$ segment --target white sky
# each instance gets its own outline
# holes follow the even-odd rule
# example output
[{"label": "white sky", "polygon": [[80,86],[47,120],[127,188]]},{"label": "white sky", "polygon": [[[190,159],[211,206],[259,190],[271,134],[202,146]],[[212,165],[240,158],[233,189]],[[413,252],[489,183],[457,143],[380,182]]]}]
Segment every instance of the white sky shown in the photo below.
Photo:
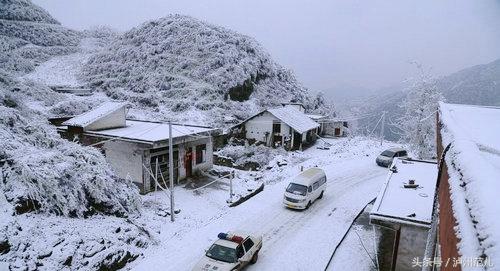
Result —
[{"label": "white sky", "polygon": [[312,90],[325,90],[349,87],[377,88],[400,83],[415,71],[408,61],[416,60],[428,67],[432,67],[435,75],[445,75],[469,66],[490,62],[500,57],[500,0],[322,0],[217,0],[144,0],[138,1],[118,0],[32,0],[37,4],[45,8],[65,26],[76,29],[83,29],[97,25],[106,25],[125,31],[146,21],[173,13],[186,14],[232,29],[255,38],[269,51],[278,62],[294,71],[301,82]]}]

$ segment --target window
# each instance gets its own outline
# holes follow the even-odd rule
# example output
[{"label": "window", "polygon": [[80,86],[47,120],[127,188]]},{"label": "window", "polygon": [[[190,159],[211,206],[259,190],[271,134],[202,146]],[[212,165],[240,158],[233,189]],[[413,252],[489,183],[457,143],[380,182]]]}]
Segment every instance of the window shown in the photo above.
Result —
[{"label": "window", "polygon": [[398,156],[401,157],[403,157],[407,156],[407,152],[405,151],[400,151]]},{"label": "window", "polygon": [[312,186],[309,186],[308,188],[308,192],[312,192]]},{"label": "window", "polygon": [[279,123],[273,123],[273,133],[280,133],[281,131],[281,124]]},{"label": "window", "polygon": [[326,177],[323,177],[320,181],[320,185],[322,185],[326,183]]},{"label": "window", "polygon": [[319,186],[319,182],[315,182],[313,185],[313,189],[316,190]]},{"label": "window", "polygon": [[383,152],[382,152],[381,156],[389,157],[391,158],[395,156],[395,153],[391,151],[387,150]]},{"label": "window", "polygon": [[241,245],[239,245],[236,249],[237,258],[239,259],[239,258],[243,257],[244,253],[243,249]]},{"label": "window", "polygon": [[215,244],[210,247],[210,249],[206,252],[206,256],[213,259],[229,263],[235,263],[238,257],[237,256],[237,252],[239,255],[239,251],[232,248],[227,247]]},{"label": "window", "polygon": [[245,249],[246,253],[247,252],[251,249],[254,244],[254,242],[249,238],[248,238],[244,241],[243,245]]},{"label": "window", "polygon": [[200,164],[204,162],[205,162],[206,150],[206,144],[204,144],[196,146],[196,164]]},{"label": "window", "polygon": [[293,194],[305,196],[306,194],[307,187],[303,185],[292,183],[290,183],[287,188],[286,191]]}]

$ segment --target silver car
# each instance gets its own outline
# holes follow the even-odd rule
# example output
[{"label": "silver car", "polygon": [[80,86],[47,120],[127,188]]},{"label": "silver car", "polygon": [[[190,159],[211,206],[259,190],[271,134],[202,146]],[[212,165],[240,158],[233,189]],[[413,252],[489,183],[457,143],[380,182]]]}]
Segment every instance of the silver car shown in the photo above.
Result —
[{"label": "silver car", "polygon": [[401,148],[390,148],[381,153],[376,159],[377,166],[378,165],[384,167],[389,167],[392,163],[394,158],[404,158],[402,159],[408,158],[408,154],[406,150]]}]

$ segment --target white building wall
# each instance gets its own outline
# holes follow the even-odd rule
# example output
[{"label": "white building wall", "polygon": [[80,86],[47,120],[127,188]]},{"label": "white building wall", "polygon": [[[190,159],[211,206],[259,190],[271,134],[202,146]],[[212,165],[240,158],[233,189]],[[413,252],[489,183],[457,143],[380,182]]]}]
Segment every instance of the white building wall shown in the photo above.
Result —
[{"label": "white building wall", "polygon": [[104,143],[103,149],[105,150],[106,159],[118,177],[125,179],[128,176],[135,183],[142,186],[143,180],[143,171],[142,167],[143,161],[143,150],[138,149],[137,144],[120,141],[111,141]]},{"label": "white building wall", "polygon": [[86,131],[91,130],[89,131],[107,129],[120,127],[124,127],[126,124],[126,110],[125,106],[108,115],[94,122],[90,125],[86,127],[85,128]]},{"label": "white building wall", "polygon": [[267,144],[265,135],[267,131],[269,135],[267,139],[269,142],[269,137],[272,136],[272,129],[274,121],[279,121],[278,119],[268,112],[265,112],[261,115],[253,118],[245,123],[245,128],[246,132],[245,137],[248,139],[254,139],[258,141],[264,142]]},{"label": "white building wall", "polygon": [[298,104],[287,104],[283,106],[287,107],[291,107],[294,108],[299,111],[303,113],[305,113],[305,109],[302,105]]},{"label": "white building wall", "polygon": [[[186,143],[185,146],[186,148],[191,147],[194,155],[192,161],[192,165],[193,173],[200,172],[198,171],[208,170],[212,168],[213,166],[213,145],[210,139],[206,138],[207,139],[200,139],[196,141]],[[206,143],[206,149],[203,162],[199,164],[196,164],[196,146],[201,145]]]},{"label": "white building wall", "polygon": [[337,136],[344,136],[346,132],[346,127],[343,126],[343,122],[341,121],[334,121],[332,122],[328,122],[324,124],[324,132],[326,135],[335,136],[335,130],[336,128],[340,129],[340,135]]}]

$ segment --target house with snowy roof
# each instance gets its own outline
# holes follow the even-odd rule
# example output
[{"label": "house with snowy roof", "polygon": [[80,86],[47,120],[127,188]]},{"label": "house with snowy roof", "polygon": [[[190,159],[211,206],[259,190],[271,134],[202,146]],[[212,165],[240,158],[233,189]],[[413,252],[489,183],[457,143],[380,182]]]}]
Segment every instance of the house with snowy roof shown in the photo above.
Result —
[{"label": "house with snowy roof", "polygon": [[249,140],[261,142],[268,146],[274,146],[272,147],[282,146],[286,149],[291,150],[301,149],[310,145],[316,141],[317,131],[320,125],[307,116],[304,112],[305,108],[299,104],[284,104],[280,107],[264,110],[245,120],[232,128],[238,136]]},{"label": "house with snowy roof", "polygon": [[437,153],[440,158],[439,191],[439,225],[435,240],[437,244],[435,249],[443,261],[449,259],[458,260],[458,267],[446,266],[441,265],[441,270],[496,270],[500,265],[500,220],[498,215],[500,211],[500,188],[500,107],[450,104],[440,102],[437,121]]},{"label": "house with snowy roof", "polygon": [[[140,189],[143,194],[156,189],[155,180],[164,180],[168,184],[169,172],[169,123],[126,119],[128,108],[126,103],[107,102],[83,114],[67,119],[58,128],[59,133],[64,137],[70,140],[76,140],[82,144],[100,148],[105,155],[106,159],[119,177],[131,179]],[[183,179],[190,177],[198,172],[211,169],[213,164],[212,154],[213,150],[212,137],[221,133],[220,129],[215,129],[208,127],[184,124],[172,123],[172,133],[174,169],[174,179],[176,183]]]},{"label": "house with snowy roof", "polygon": [[349,130],[348,121],[340,118],[332,118],[324,115],[314,114],[307,114],[305,106],[301,103],[295,102],[289,102],[280,104],[284,107],[292,107],[305,114],[311,119],[315,122],[319,124],[317,131],[317,135],[322,136],[340,137],[344,137],[348,135]]},{"label": "house with snowy roof", "polygon": [[308,114],[306,115],[321,126],[318,129],[318,135],[320,136],[341,137],[346,137],[349,133],[349,125],[347,120],[340,118],[332,118],[327,116],[315,114]]},{"label": "house with snowy roof", "polygon": [[379,270],[422,270],[422,266],[414,266],[415,259],[422,261],[426,254],[427,237],[431,231],[434,219],[435,200],[437,177],[437,163],[432,161],[395,159],[391,167],[386,180],[381,189],[369,214],[370,222],[374,227],[376,238],[377,257]]}]

